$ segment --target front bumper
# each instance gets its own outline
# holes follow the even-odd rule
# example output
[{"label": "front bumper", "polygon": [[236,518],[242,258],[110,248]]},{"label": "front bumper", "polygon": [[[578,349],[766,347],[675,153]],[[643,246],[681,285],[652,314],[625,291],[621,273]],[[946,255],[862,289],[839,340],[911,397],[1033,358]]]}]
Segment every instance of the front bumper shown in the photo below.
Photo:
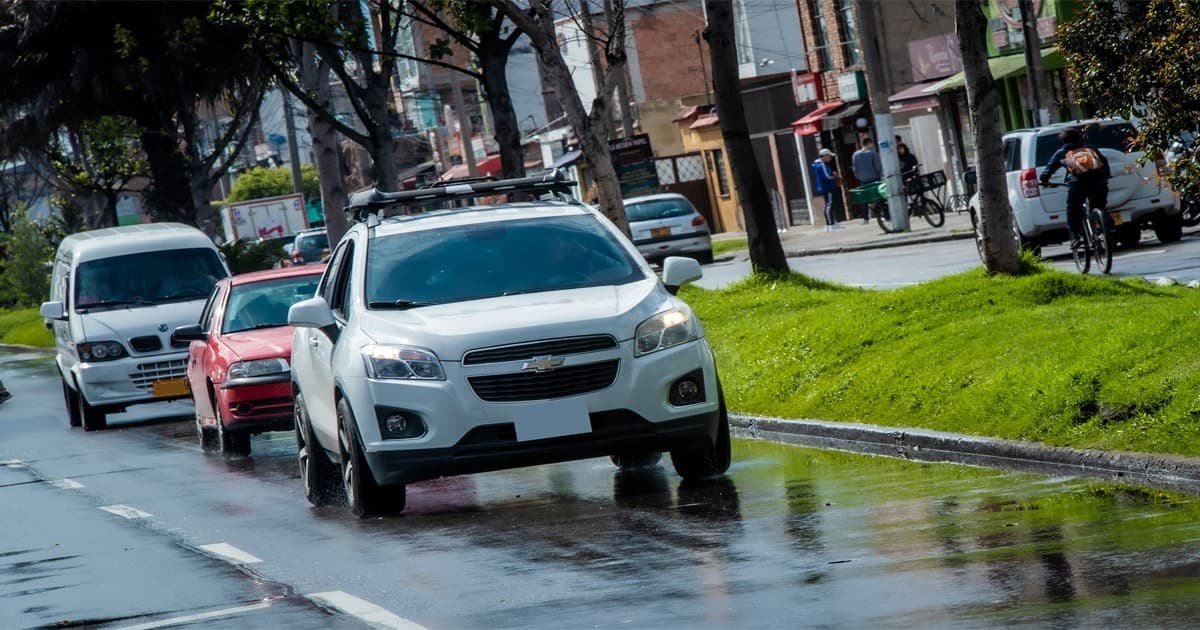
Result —
[{"label": "front bumper", "polygon": [[290,372],[261,377],[231,380],[219,385],[216,394],[222,410],[222,419],[226,429],[253,433],[288,430],[294,428],[294,399],[292,393]]},{"label": "front bumper", "polygon": [[153,391],[153,381],[186,378],[187,352],[142,357],[130,357],[114,361],[87,363],[78,363],[71,367],[71,376],[87,402],[93,406],[111,409],[118,409],[129,405],[191,398],[190,394],[166,397],[155,397]]}]

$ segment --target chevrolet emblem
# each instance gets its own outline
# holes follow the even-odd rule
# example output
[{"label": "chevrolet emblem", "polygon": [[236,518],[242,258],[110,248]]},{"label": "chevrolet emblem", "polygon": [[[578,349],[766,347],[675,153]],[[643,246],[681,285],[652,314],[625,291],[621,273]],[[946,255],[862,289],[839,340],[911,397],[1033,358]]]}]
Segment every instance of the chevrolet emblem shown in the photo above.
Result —
[{"label": "chevrolet emblem", "polygon": [[546,372],[551,371],[563,365],[565,361],[563,357],[545,356],[532,358],[534,360],[523,362],[522,371],[528,371],[532,370],[538,372]]}]

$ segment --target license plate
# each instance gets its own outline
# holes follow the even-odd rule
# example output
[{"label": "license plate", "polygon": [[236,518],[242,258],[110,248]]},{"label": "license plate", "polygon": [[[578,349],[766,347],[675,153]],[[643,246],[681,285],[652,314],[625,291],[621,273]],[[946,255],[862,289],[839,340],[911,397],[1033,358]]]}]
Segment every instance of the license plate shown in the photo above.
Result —
[{"label": "license plate", "polygon": [[650,231],[652,238],[657,238],[666,237],[671,235],[671,227],[660,227],[658,228],[652,228]]},{"label": "license plate", "polygon": [[153,396],[157,398],[168,397],[185,396],[190,393],[190,388],[186,378],[178,378],[157,381],[152,384],[152,388]]},{"label": "license plate", "polygon": [[515,427],[518,441],[522,442],[541,439],[581,434],[591,432],[591,427],[587,405],[582,399],[563,399],[565,400],[546,401],[522,405],[521,415],[516,418]]}]

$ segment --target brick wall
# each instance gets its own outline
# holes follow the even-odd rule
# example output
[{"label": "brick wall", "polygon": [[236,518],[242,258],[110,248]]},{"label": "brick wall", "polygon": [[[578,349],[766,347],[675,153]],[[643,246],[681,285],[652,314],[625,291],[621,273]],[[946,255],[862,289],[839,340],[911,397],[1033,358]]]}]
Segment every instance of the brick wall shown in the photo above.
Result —
[{"label": "brick wall", "polygon": [[642,10],[629,11],[629,28],[633,36],[637,64],[644,96],[640,100],[651,101],[705,94],[705,72],[710,78],[708,46],[702,38],[698,49],[693,33],[704,28],[704,14],[700,2],[684,2],[655,5]]}]

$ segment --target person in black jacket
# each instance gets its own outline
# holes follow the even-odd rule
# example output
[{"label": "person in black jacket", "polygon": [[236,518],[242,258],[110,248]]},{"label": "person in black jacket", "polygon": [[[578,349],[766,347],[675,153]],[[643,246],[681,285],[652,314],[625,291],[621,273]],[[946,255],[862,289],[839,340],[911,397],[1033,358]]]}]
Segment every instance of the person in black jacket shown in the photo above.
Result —
[{"label": "person in black jacket", "polygon": [[1109,164],[1101,151],[1092,145],[1086,144],[1079,129],[1069,127],[1059,134],[1061,146],[1050,158],[1040,178],[1043,185],[1047,184],[1051,176],[1060,168],[1067,169],[1066,182],[1069,188],[1067,198],[1067,220],[1073,248],[1083,233],[1084,207],[1085,200],[1094,208],[1107,208],[1108,182],[1111,175]]},{"label": "person in black jacket", "polygon": [[917,158],[909,149],[907,145],[903,143],[899,143],[896,147],[899,160],[900,171],[903,181],[907,181],[919,175],[919,163]]}]

